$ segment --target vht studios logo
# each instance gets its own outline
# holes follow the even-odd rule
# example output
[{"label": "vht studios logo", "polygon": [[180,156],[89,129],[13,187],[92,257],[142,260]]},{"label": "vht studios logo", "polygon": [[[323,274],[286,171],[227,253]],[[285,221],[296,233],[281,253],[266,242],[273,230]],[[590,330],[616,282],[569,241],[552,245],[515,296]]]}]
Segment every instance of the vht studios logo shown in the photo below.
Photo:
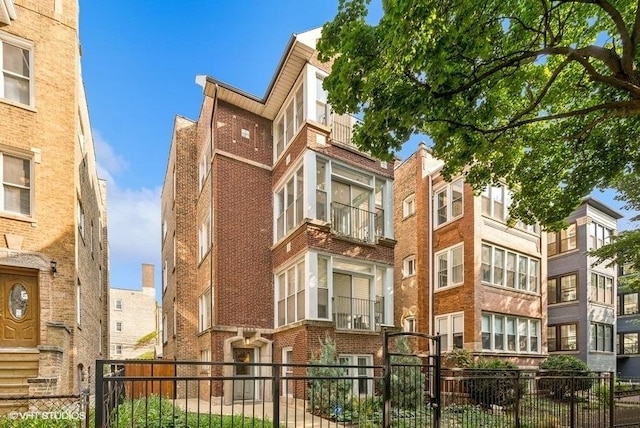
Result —
[{"label": "vht studios logo", "polygon": [[69,410],[64,410],[62,411],[53,411],[39,412],[35,411],[21,412],[13,411],[7,414],[9,419],[16,420],[33,420],[37,419],[44,420],[84,420],[86,417],[86,413],[81,411]]}]

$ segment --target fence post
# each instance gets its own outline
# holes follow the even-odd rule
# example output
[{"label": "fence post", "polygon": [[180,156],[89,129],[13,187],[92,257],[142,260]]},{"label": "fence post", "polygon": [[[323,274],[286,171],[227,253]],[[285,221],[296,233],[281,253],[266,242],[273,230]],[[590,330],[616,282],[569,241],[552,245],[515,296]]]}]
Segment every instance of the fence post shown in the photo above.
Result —
[{"label": "fence post", "polygon": [[[99,428],[103,427],[104,423],[104,379],[104,368],[103,370],[104,364],[102,360],[96,360],[96,367],[95,398],[95,427]],[[89,416],[87,413],[87,418]]]},{"label": "fence post", "polygon": [[614,397],[615,391],[615,385],[614,372],[609,372],[609,416],[610,423],[609,424],[610,428],[615,426],[615,401]]},{"label": "fence post", "polygon": [[440,428],[441,416],[442,385],[441,366],[441,356],[442,346],[441,341],[442,337],[439,333],[435,338],[435,346],[436,350],[435,363],[435,399],[433,404],[435,408],[434,417],[434,428]]},{"label": "fence post", "polygon": [[576,410],[575,389],[575,372],[571,372],[570,387],[570,428],[576,428]]},{"label": "fence post", "polygon": [[273,374],[272,379],[273,408],[273,427],[280,427],[280,383],[281,379],[280,374],[280,367],[275,364],[272,366]]},{"label": "fence post", "polygon": [[517,370],[516,373],[515,396],[515,427],[520,428],[520,400],[521,378],[521,374],[520,370]]},{"label": "fence post", "polygon": [[388,332],[385,328],[383,331],[383,387],[383,428],[391,428],[391,362],[388,347]]}]

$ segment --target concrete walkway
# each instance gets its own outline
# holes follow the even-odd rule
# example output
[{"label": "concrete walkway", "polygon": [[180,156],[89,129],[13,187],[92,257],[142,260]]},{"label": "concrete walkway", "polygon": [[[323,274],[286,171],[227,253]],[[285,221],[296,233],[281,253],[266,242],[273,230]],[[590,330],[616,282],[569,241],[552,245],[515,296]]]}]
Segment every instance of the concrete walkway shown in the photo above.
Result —
[{"label": "concrete walkway", "polygon": [[[267,402],[251,401],[241,402],[231,405],[225,405],[195,398],[177,399],[175,404],[182,409],[195,413],[217,415],[242,415],[246,417],[273,421],[273,402]],[[343,424],[318,417],[307,411],[305,400],[299,400],[289,399],[287,403],[280,403],[280,422],[281,426],[290,427],[313,428],[325,428],[342,426]]]}]

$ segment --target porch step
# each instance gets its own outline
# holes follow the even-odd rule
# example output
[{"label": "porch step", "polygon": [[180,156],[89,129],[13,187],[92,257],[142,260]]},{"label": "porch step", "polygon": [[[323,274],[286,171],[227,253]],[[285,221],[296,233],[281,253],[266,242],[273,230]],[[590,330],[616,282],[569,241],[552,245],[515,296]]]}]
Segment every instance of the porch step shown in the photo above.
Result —
[{"label": "porch step", "polygon": [[[18,348],[16,349],[0,349],[0,398],[8,396],[13,396],[28,395],[29,390],[28,379],[34,378],[38,377],[39,369],[39,353],[37,350],[28,348],[23,349]],[[5,400],[0,400],[0,407],[5,405],[9,406],[10,402]]]}]

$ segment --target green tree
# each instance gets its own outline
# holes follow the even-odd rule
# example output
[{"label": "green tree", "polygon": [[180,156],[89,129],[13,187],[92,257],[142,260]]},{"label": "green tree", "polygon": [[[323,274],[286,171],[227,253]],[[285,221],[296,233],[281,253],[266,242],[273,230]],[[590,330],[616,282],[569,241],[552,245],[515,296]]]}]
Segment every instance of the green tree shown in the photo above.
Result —
[{"label": "green tree", "polygon": [[626,172],[634,175],[640,163],[640,82],[638,45],[640,41],[640,9],[638,0],[489,0],[479,3],[474,0],[382,0],[384,15],[374,26],[366,22],[369,0],[340,0],[337,16],[325,26],[318,46],[321,60],[333,60],[332,73],[325,80],[329,101],[336,112],[362,114],[363,121],[354,134],[355,144],[381,158],[390,158],[413,134],[427,134],[432,138],[434,154],[445,162],[444,174],[448,178],[462,171],[477,191],[502,179],[514,193],[510,216],[528,223],[540,222],[549,229],[561,229],[567,216],[593,188],[610,188]]},{"label": "green tree", "polygon": [[426,378],[425,374],[422,370],[423,366],[421,359],[413,355],[409,343],[407,336],[401,336],[396,341],[396,352],[402,355],[393,355],[391,358],[392,371],[390,380],[391,382],[391,399],[392,407],[407,410],[417,410],[423,407],[425,399],[425,388]]},{"label": "green tree", "polygon": [[321,416],[335,418],[340,418],[344,412],[349,410],[351,402],[352,381],[348,377],[348,372],[347,368],[339,365],[338,356],[335,343],[331,337],[327,336],[325,340],[321,342],[321,347],[319,355],[311,361],[311,366],[307,369],[309,380],[309,395],[311,410],[313,413]]}]

